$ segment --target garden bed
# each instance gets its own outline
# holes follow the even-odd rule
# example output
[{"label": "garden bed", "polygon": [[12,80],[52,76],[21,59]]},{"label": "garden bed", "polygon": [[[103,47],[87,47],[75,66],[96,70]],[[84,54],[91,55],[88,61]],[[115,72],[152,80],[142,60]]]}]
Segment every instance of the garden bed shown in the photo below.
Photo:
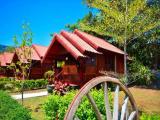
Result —
[{"label": "garden bed", "polygon": [[[143,118],[145,118],[140,120],[146,120],[146,117],[157,116],[152,114],[160,114],[160,100],[159,98],[160,94],[160,90],[145,89],[141,88],[136,88],[132,87],[131,89],[130,87],[130,90],[134,97],[136,101],[138,107],[140,111],[147,113],[143,115]],[[44,97],[29,98],[24,100],[24,105],[32,111],[32,117],[36,119],[37,120],[41,119],[42,120],[46,119],[45,118],[45,114],[43,109],[42,108],[42,103],[43,105],[48,98],[47,96],[42,96]],[[19,101],[20,104],[21,102],[21,100],[17,100]],[[38,108],[37,112],[36,109],[36,108]],[[148,119],[151,120],[153,119]],[[156,118],[155,120],[157,120]],[[151,115],[148,115],[149,114]]]}]

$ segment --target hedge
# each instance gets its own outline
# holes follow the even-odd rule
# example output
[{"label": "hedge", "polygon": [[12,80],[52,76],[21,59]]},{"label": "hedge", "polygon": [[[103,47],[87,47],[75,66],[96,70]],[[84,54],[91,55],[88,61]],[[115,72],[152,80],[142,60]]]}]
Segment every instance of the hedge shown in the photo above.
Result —
[{"label": "hedge", "polygon": [[21,90],[22,84],[23,84],[24,91],[25,90],[30,90],[35,89],[46,88],[46,86],[48,83],[48,81],[44,79],[30,80],[22,80],[24,81],[20,80],[4,80],[4,81],[0,79],[0,90],[6,90],[13,91],[17,91]]},{"label": "hedge", "polygon": [[6,77],[2,77],[1,79],[0,77],[0,81],[9,81],[14,80],[14,78]]},{"label": "hedge", "polygon": [[[47,101],[44,103],[43,108],[45,112],[47,120],[56,120],[58,118],[59,120],[63,120],[64,118],[64,116],[69,105],[73,99],[77,91],[71,91],[66,94],[67,95],[62,96],[54,94],[48,97]],[[96,120],[96,116],[94,111],[93,111],[92,107],[87,98],[88,97],[84,97],[76,113],[76,114],[80,120]],[[100,110],[101,114],[102,112],[103,120],[105,117],[105,112],[104,97],[104,93],[102,89],[98,90],[95,89],[91,91],[91,94],[96,102],[97,105]],[[111,104],[112,100],[111,91],[110,93],[109,91],[109,101]],[[112,110],[112,105],[111,108]]]},{"label": "hedge", "polygon": [[28,110],[19,104],[18,103],[17,101],[11,98],[8,94],[3,91],[0,91],[0,120],[31,120],[31,116],[29,110]]}]

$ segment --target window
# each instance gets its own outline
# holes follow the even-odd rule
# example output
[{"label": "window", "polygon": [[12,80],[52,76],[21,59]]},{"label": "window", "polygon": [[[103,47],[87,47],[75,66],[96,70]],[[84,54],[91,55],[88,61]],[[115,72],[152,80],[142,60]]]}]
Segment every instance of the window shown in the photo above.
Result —
[{"label": "window", "polygon": [[64,66],[65,65],[65,61],[57,61],[57,67],[60,68]]},{"label": "window", "polygon": [[115,69],[115,61],[114,56],[108,56],[106,60],[106,64],[108,72],[109,71],[114,71]]},{"label": "window", "polygon": [[92,57],[92,58],[87,59],[86,64],[87,65],[88,65],[96,66],[96,57]]}]

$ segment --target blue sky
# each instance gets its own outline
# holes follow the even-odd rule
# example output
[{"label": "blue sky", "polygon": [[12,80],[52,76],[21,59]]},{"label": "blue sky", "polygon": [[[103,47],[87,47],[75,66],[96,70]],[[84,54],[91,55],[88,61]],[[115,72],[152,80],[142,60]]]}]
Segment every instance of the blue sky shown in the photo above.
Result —
[{"label": "blue sky", "polygon": [[24,22],[29,22],[34,36],[33,37],[33,43],[44,45],[46,46],[50,44],[51,39],[50,34],[53,33],[58,32],[64,29],[65,29],[65,25],[69,23],[75,23],[78,19],[83,17],[89,11],[87,7],[82,3],[82,0],[0,0],[0,44],[7,45],[14,45],[13,41],[12,39],[14,35],[19,35],[22,31],[22,27],[21,27]]}]

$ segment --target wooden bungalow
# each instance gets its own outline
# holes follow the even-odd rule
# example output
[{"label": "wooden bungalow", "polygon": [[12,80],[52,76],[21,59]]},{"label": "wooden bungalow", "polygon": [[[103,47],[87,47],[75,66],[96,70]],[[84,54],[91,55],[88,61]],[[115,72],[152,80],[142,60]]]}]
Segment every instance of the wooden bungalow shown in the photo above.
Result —
[{"label": "wooden bungalow", "polygon": [[[41,61],[43,58],[46,52],[48,47],[43,46],[34,44],[31,47],[31,57],[32,63],[29,71],[27,72],[30,72],[29,77],[29,79],[34,79],[43,78],[44,72],[45,72],[42,67],[41,65]],[[19,61],[23,62],[27,64],[27,60],[22,60],[22,58],[18,58],[18,55],[15,53],[8,53],[4,52],[4,53],[0,55],[0,64],[1,62],[0,66],[3,68],[0,73],[2,75],[0,76],[9,77],[14,77],[13,72],[13,71],[8,72],[7,66],[10,65],[11,62],[15,62]],[[21,49],[17,48],[18,52],[21,52]]]},{"label": "wooden bungalow", "polygon": [[72,33],[68,33],[70,32],[63,31],[59,34],[55,34],[51,43],[42,61],[42,66],[43,66],[45,70],[52,69],[54,69],[55,73],[55,79],[60,80],[64,82],[69,84],[82,85],[92,78],[100,75],[100,72],[111,72],[117,74],[123,74],[124,72],[124,57],[125,53],[123,51],[104,40],[78,30],[76,30]]},{"label": "wooden bungalow", "polygon": [[46,52],[48,47],[34,44],[32,46],[32,54],[31,59],[32,57],[32,63],[30,71],[30,75],[29,78],[32,79],[37,79],[45,77],[44,76],[44,72],[46,71],[44,71],[42,66],[41,63],[42,60]]},{"label": "wooden bungalow", "polygon": [[13,77],[14,75],[13,76],[13,71],[7,68],[9,67],[6,67],[12,63],[12,62],[16,60],[16,56],[15,53],[5,52],[1,54],[0,55],[0,77]]}]

